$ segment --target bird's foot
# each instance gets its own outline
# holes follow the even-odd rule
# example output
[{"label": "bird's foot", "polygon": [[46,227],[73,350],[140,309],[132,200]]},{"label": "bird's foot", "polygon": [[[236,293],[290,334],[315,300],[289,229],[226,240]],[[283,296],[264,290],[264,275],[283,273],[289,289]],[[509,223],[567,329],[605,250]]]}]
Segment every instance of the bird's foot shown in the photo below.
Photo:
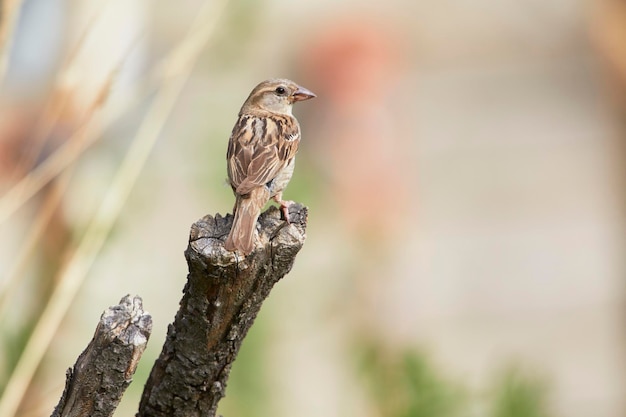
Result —
[{"label": "bird's foot", "polygon": [[290,206],[295,203],[292,201],[281,201],[283,200],[279,201],[281,211],[283,215],[283,217],[287,224],[290,224],[289,211],[289,206]]}]

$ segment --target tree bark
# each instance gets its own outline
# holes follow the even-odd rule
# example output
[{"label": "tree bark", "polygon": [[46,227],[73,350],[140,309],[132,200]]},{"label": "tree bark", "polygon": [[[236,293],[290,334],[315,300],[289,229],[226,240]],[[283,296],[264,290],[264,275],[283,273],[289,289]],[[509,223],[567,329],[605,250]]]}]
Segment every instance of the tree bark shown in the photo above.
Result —
[{"label": "tree bark", "polygon": [[307,208],[295,203],[289,209],[291,225],[281,220],[280,211],[273,206],[259,217],[260,228],[254,251],[247,258],[223,249],[223,242],[232,225],[232,216],[206,216],[192,226],[188,247],[185,253],[189,270],[188,279],[174,323],[169,326],[167,338],[160,356],[155,363],[144,390],[137,417],[215,416],[219,400],[223,398],[230,369],[245,336],[272,287],[291,269],[296,255],[304,243],[307,217]]},{"label": "tree bark", "polygon": [[119,305],[112,306],[103,313],[92,340],[76,361],[75,365],[67,371],[65,389],[59,402],[51,417],[99,417],[112,416],[133,376],[138,362],[147,344],[152,328],[152,317],[143,310],[141,297],[136,296],[132,298],[128,295],[121,299]]}]

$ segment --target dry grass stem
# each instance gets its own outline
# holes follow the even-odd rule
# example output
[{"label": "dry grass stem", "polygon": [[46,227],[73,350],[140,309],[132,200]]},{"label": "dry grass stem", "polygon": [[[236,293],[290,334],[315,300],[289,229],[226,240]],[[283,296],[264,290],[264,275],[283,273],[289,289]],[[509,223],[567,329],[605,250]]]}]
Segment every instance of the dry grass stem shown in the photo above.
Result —
[{"label": "dry grass stem", "polygon": [[[72,96],[71,92],[79,88],[72,74],[77,73],[76,60],[84,46],[86,40],[93,29],[97,21],[101,16],[108,2],[104,2],[95,14],[90,19],[70,52],[64,60],[59,71],[54,84],[56,88],[46,103],[40,120],[36,125],[34,133],[30,139],[28,148],[16,164],[14,171],[14,182],[24,174],[30,171],[39,157],[46,141],[50,138],[52,131],[56,127],[61,116],[66,110]],[[91,106],[92,108],[88,111],[85,120],[89,118],[95,106]],[[123,59],[118,66],[118,69],[124,61]],[[113,70],[113,76],[118,72]]]},{"label": "dry grass stem", "polygon": [[1,16],[0,25],[0,83],[4,80],[8,67],[12,46],[13,35],[19,21],[22,4],[22,0],[4,0],[2,3],[0,18]]},{"label": "dry grass stem", "polygon": [[[201,40],[185,64],[181,66],[173,62],[168,68],[180,68],[179,76],[166,79],[160,89],[150,107],[140,127],[97,212],[89,225],[75,252],[61,271],[51,297],[33,331],[0,400],[0,415],[4,417],[13,417],[33,376],[73,299],[121,211],[151,151],[189,76],[202,47],[206,44],[228,0],[223,0],[217,4],[205,1],[190,30],[179,47],[187,47],[190,38]],[[186,54],[173,54],[174,60]],[[75,158],[79,155],[73,153],[71,157]],[[6,207],[3,213],[5,217],[7,212]]]},{"label": "dry grass stem", "polygon": [[68,169],[57,179],[51,192],[47,194],[45,199],[36,216],[30,224],[29,228],[14,260],[0,284],[0,318],[2,318],[8,304],[6,301],[12,299],[21,277],[32,253],[44,233],[49,222],[55,212],[58,208],[73,173],[72,169]]},{"label": "dry grass stem", "polygon": [[[137,42],[138,37],[129,47],[127,51],[118,64],[111,72],[102,85],[94,101],[87,110],[84,120],[79,128],[54,152],[48,158],[19,181],[0,199],[0,225],[19,209],[27,201],[64,170],[79,158],[86,149],[97,141],[103,128],[111,124],[128,109],[124,107],[116,110],[104,121],[97,117],[98,112],[103,106],[111,91],[113,83],[124,63]],[[62,101],[52,109],[52,117],[43,118],[45,122],[38,132],[37,138],[49,134],[66,104],[68,95],[63,95]],[[127,107],[132,107],[133,101]]]}]

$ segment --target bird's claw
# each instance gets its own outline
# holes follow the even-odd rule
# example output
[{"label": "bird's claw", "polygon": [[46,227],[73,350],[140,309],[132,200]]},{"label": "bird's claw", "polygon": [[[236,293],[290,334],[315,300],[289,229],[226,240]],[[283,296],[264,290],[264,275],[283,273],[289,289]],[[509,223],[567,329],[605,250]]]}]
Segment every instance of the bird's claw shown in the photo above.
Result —
[{"label": "bird's claw", "polygon": [[287,224],[290,224],[289,210],[289,206],[290,206],[295,203],[292,201],[280,201],[280,208],[283,215],[283,217]]}]

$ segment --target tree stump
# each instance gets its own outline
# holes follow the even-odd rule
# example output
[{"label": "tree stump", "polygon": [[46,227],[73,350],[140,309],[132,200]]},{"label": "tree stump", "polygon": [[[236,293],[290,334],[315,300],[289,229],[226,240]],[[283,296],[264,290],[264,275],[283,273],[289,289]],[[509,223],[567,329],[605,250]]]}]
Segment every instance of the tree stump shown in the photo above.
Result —
[{"label": "tree stump", "polygon": [[59,402],[51,417],[107,417],[112,416],[120,401],[125,390],[131,381],[139,360],[147,344],[152,328],[152,317],[143,308],[141,298],[126,295],[117,306],[112,306],[103,313],[92,340],[76,361],[75,365],[67,371],[65,389]]},{"label": "tree stump", "polygon": [[253,252],[246,257],[225,250],[222,245],[232,225],[232,216],[206,216],[192,226],[188,247],[185,253],[189,270],[188,278],[174,323],[169,326],[166,341],[147,381],[137,415],[138,417],[215,416],[219,400],[224,396],[228,375],[244,338],[273,286],[292,268],[296,255],[304,244],[307,218],[307,208],[294,203],[289,209],[291,224],[287,224],[276,207],[271,207],[260,216],[257,227],[259,232]]}]

